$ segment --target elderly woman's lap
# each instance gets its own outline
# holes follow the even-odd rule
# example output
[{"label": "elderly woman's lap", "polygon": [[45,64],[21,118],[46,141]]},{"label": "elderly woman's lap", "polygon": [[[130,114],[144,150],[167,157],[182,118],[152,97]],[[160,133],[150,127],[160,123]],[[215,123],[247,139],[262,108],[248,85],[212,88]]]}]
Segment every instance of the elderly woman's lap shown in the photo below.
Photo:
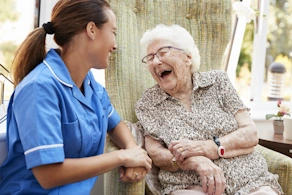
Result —
[{"label": "elderly woman's lap", "polygon": [[281,193],[279,193],[275,190],[269,186],[263,186],[255,190],[251,191],[252,192],[248,195],[277,195]]},{"label": "elderly woman's lap", "polygon": [[171,193],[169,194],[172,195],[195,195],[193,194],[200,195],[206,195],[206,193],[204,193],[202,187],[200,186],[191,186],[186,189],[184,190],[178,190],[174,191]]},{"label": "elderly woman's lap", "polygon": [[[197,195],[206,195],[206,193],[204,193],[202,187],[198,186],[191,186],[184,190],[178,190],[171,193],[170,195],[192,195],[196,194]],[[277,191],[273,189],[269,186],[263,186],[255,190],[251,191],[252,192],[248,195],[278,195]]]}]

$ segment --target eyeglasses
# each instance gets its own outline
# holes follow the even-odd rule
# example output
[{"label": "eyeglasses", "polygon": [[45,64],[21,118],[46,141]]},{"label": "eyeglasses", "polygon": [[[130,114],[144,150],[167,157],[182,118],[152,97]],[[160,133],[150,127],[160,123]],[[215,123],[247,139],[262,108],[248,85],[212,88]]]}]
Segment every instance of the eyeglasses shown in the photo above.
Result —
[{"label": "eyeglasses", "polygon": [[182,51],[184,50],[175,47],[169,46],[165,46],[167,47],[163,47],[157,50],[157,52],[153,54],[149,54],[142,59],[142,62],[145,63],[151,62],[154,59],[155,55],[159,58],[159,59],[165,56],[165,54],[166,54],[171,50],[169,49],[174,49]]}]

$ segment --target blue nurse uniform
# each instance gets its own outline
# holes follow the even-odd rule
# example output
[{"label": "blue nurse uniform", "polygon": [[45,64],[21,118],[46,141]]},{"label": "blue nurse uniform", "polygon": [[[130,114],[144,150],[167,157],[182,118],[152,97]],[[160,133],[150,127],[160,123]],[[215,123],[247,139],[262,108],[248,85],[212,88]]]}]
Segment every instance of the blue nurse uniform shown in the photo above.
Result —
[{"label": "blue nurse uniform", "polygon": [[31,170],[34,167],[42,165],[63,162],[65,158],[80,158],[103,154],[106,132],[112,129],[120,122],[120,118],[111,103],[105,89],[95,81],[90,70],[83,83],[84,89],[84,96],[71,79],[68,69],[60,57],[56,50],[51,49],[47,54],[46,58],[23,79],[16,88],[9,103],[7,118],[7,137],[8,157],[2,165],[0,169],[0,194],[55,194],[65,195],[82,194],[90,194],[90,191],[95,182],[97,177],[78,182],[52,189],[46,190],[42,188],[34,176]]}]

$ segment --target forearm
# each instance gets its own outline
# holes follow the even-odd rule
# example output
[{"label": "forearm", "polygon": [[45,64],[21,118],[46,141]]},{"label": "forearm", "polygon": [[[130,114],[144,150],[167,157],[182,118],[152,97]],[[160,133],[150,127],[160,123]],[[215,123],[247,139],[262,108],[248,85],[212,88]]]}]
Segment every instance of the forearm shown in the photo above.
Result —
[{"label": "forearm", "polygon": [[173,163],[172,164],[173,156],[169,151],[168,149],[163,149],[165,150],[160,149],[153,152],[151,154],[147,151],[153,162],[153,164],[161,169],[167,170],[170,171],[175,171],[177,170]]},{"label": "forearm", "polygon": [[114,129],[108,132],[108,134],[113,142],[121,148],[126,149],[126,148],[130,148],[136,146],[137,146],[137,144],[132,134],[129,129],[123,121],[121,121]]},{"label": "forearm", "polygon": [[[235,116],[236,120],[238,124],[238,129],[235,131],[224,136],[219,137],[220,144],[225,148],[224,158],[230,158],[238,156],[252,153],[254,150],[254,146],[258,145],[258,140],[256,127],[254,123],[250,117],[247,111],[240,110]],[[171,153],[181,160],[187,157],[194,156],[204,156],[210,159],[219,159],[218,151],[218,147],[213,139],[203,141],[198,141],[196,140],[192,141],[186,140],[182,140],[172,141],[170,148]]]},{"label": "forearm", "polygon": [[173,164],[173,159],[174,157],[168,149],[166,148],[158,141],[146,136],[145,139],[145,145],[148,155],[151,157],[153,164],[161,169],[167,170],[173,172],[178,170],[178,167]]},{"label": "forearm", "polygon": [[39,166],[32,169],[33,172],[36,178],[42,187],[46,189],[54,188],[60,186],[84,180],[104,173],[110,170],[123,164],[123,150],[118,150],[113,152],[91,157],[83,158],[69,159],[65,159],[63,163],[59,163]]},{"label": "forearm", "polygon": [[[255,147],[258,143],[258,140],[256,127],[254,123],[250,117],[247,111],[239,111],[235,116],[236,119],[238,123],[238,129],[235,131],[219,138],[219,140],[221,144],[225,148],[225,152],[224,156],[225,158],[229,158],[246,154],[252,153],[254,149],[254,145]],[[214,150],[217,150],[217,146],[216,149]]]}]

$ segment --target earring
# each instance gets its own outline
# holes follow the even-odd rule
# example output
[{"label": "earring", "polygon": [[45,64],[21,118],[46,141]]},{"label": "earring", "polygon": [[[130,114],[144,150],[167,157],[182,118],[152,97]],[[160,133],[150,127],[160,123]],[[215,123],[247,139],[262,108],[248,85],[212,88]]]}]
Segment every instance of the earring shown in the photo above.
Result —
[{"label": "earring", "polygon": [[94,40],[94,37],[92,37],[92,40]]}]

